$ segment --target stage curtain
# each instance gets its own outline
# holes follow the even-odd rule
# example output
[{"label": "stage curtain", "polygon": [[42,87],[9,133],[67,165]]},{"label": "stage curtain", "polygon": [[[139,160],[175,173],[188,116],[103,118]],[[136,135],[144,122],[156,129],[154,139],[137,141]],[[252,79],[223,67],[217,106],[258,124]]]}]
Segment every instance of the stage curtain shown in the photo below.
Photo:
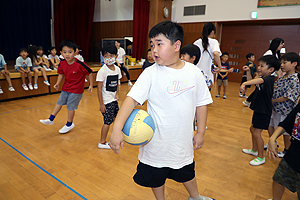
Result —
[{"label": "stage curtain", "polygon": [[54,0],[54,23],[55,41],[55,45],[58,51],[60,51],[60,41],[67,39],[71,39],[75,41],[78,46],[82,49],[83,56],[85,60],[89,60],[89,45],[92,28],[94,12],[95,0]]},{"label": "stage curtain", "polygon": [[51,44],[51,33],[50,29],[51,9],[51,0],[29,0],[31,1],[23,0],[0,0],[0,21],[1,25],[0,38],[0,47],[5,60],[15,60],[19,56],[19,52],[20,48],[27,48],[30,44],[43,47],[46,54]]},{"label": "stage curtain", "polygon": [[134,6],[133,27],[133,42],[132,53],[132,57],[139,59],[141,59],[144,50],[144,46],[148,35],[149,17],[150,3],[148,0],[134,0]]}]

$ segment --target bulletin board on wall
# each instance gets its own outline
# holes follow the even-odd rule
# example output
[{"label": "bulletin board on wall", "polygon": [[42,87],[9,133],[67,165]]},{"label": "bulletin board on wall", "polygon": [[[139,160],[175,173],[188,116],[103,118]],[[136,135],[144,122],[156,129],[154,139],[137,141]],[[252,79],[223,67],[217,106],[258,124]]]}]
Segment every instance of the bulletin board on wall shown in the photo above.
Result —
[{"label": "bulletin board on wall", "polygon": [[300,0],[258,0],[258,6],[257,4],[258,9],[260,7],[272,7],[285,6],[289,6],[300,5]]}]

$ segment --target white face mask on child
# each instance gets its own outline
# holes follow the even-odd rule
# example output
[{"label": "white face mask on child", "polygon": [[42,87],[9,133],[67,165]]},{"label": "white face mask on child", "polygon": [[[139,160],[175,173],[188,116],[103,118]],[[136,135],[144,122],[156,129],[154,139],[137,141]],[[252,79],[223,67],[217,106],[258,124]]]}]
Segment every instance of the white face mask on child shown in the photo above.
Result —
[{"label": "white face mask on child", "polygon": [[107,65],[113,65],[115,62],[115,58],[104,58],[104,63]]}]

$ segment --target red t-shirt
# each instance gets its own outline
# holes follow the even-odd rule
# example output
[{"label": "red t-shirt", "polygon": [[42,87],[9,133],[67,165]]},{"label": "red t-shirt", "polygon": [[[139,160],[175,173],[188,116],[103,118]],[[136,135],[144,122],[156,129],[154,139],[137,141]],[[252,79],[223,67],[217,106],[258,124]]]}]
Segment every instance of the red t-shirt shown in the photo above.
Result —
[{"label": "red t-shirt", "polygon": [[66,60],[62,60],[59,65],[58,68],[57,72],[58,74],[62,74],[65,76],[65,80],[62,89],[64,91],[77,94],[80,94],[84,92],[85,76],[90,74],[91,72],[92,74],[92,69],[89,67],[83,62],[82,62],[75,58],[75,60],[73,64],[68,64]]}]

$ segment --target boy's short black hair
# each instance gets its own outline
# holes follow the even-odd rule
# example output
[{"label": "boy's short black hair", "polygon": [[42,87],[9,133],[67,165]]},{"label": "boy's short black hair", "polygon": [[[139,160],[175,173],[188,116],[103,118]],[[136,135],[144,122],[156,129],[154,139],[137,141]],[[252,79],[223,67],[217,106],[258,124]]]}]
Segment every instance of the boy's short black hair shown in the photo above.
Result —
[{"label": "boy's short black hair", "polygon": [[21,48],[19,51],[20,54],[23,50],[24,51],[28,53],[28,50],[26,48]]},{"label": "boy's short black hair", "polygon": [[177,41],[179,40],[182,44],[184,37],[184,31],[182,26],[177,23],[169,21],[164,21],[162,22],[161,22],[152,27],[149,33],[149,37],[150,39],[162,34],[168,39],[172,42],[170,43],[173,44]]},{"label": "boy's short black hair", "polygon": [[280,62],[275,56],[271,55],[267,55],[265,56],[264,56],[258,59],[258,61],[265,62],[269,69],[270,68],[274,68],[274,71],[278,71],[280,68],[281,64]]},{"label": "boy's short black hair", "polygon": [[290,61],[291,63],[296,62],[297,62],[297,64],[295,68],[297,69],[297,65],[298,67],[300,62],[300,57],[297,53],[293,52],[289,52],[287,53],[282,56],[281,57],[281,61]]},{"label": "boy's short black hair", "polygon": [[77,48],[77,46],[73,40],[69,39],[65,40],[63,40],[60,44],[60,49],[62,50],[63,47],[67,47],[73,49],[74,51],[75,52]]},{"label": "boy's short black hair", "polygon": [[53,46],[51,46],[48,51],[49,51],[49,53],[54,49],[56,48]]},{"label": "boy's short black hair", "polygon": [[188,44],[183,47],[182,48],[180,52],[180,54],[187,54],[191,57],[195,56],[194,64],[196,65],[198,62],[201,56],[201,52],[198,46],[197,46],[193,44]]},{"label": "boy's short black hair", "polygon": [[147,53],[152,51],[150,50],[152,49],[149,49],[148,48]]},{"label": "boy's short black hair", "polygon": [[222,56],[226,55],[229,56],[229,53],[228,52],[224,52],[223,51]]},{"label": "boy's short black hair", "polygon": [[246,55],[246,59],[249,60],[249,58],[250,58],[255,55],[253,53],[249,53]]},{"label": "boy's short black hair", "polygon": [[39,50],[43,50],[43,47],[41,46],[39,46],[35,49]]},{"label": "boy's short black hair", "polygon": [[102,53],[103,57],[106,53],[114,54],[112,55],[117,55],[118,50],[117,49],[115,45],[108,43],[104,45],[102,49]]}]

